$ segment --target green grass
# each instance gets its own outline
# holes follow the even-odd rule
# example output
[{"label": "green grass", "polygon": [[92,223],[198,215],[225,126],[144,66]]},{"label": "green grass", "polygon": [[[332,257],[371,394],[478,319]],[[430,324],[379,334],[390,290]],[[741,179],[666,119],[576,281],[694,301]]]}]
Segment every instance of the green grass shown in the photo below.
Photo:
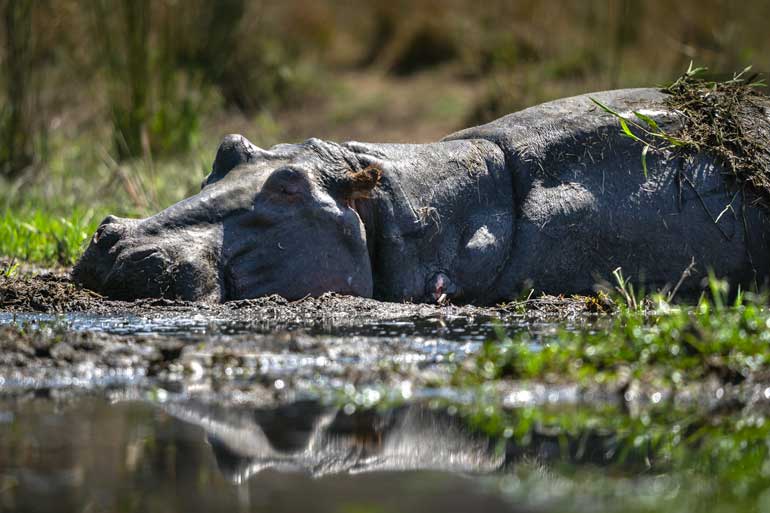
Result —
[{"label": "green grass", "polygon": [[[702,298],[696,306],[674,306],[659,297],[643,300],[654,308],[629,308],[619,295],[620,312],[588,326],[536,336],[521,332],[509,336],[500,331],[497,338],[484,344],[479,354],[458,365],[453,378],[455,386],[472,391],[473,400],[447,403],[473,428],[534,459],[518,461],[496,485],[516,504],[561,511],[766,511],[770,504],[770,421],[766,400],[770,362],[770,315],[765,297],[740,293],[729,303],[726,284],[711,277],[711,295]],[[575,404],[545,404],[522,407],[506,407],[499,384],[507,382],[525,388],[531,382],[576,384],[582,390],[596,390],[597,385],[615,393],[615,399]],[[677,398],[676,391],[706,382],[726,396],[733,390],[734,398],[715,405],[713,395],[697,396],[688,401]],[[551,460],[545,473],[537,458],[543,446],[550,444]],[[635,385],[648,392],[647,398],[628,399],[624,393]]]},{"label": "green grass", "polygon": [[[507,466],[500,474],[484,478],[490,488],[524,510],[634,512],[752,512],[770,509],[770,410],[768,406],[770,359],[770,317],[765,296],[738,293],[730,302],[726,283],[710,278],[710,292],[694,306],[674,306],[660,297],[645,297],[632,309],[618,292],[619,313],[575,329],[563,329],[538,336],[520,332],[509,335],[501,331],[475,355],[456,365],[452,385],[462,392],[456,399],[441,393],[429,405],[457,416],[472,430],[489,437],[494,448],[506,454]],[[576,384],[583,390],[596,390],[596,384],[616,393],[575,403],[546,403],[518,406],[505,402],[510,390],[528,390],[533,383]],[[386,408],[403,402],[384,391],[378,404],[343,399],[364,408]],[[674,392],[701,383],[710,393],[683,398]],[[624,395],[635,382],[650,393],[629,399]],[[443,390],[448,383],[436,383]]]},{"label": "green grass", "polygon": [[83,249],[86,242],[104,216],[92,209],[86,210],[75,210],[68,216],[53,215],[39,208],[21,213],[6,209],[0,218],[0,255],[21,261],[51,265],[55,264],[72,265]]},{"label": "green grass", "polygon": [[84,134],[78,138],[55,137],[50,140],[51,158],[38,172],[15,181],[0,179],[0,258],[45,265],[71,265],[84,248],[84,244],[91,235],[100,221],[109,214],[128,217],[142,217],[151,215],[199,190],[200,182],[208,172],[218,141],[213,140],[184,156],[155,161],[140,159],[117,164],[106,152],[93,142],[94,134]]},{"label": "green grass", "polygon": [[497,478],[496,487],[525,510],[530,504],[536,511],[549,504],[548,511],[688,512],[692,511],[733,512],[767,511],[770,497],[770,472],[768,472],[770,425],[764,411],[739,410],[714,413],[704,409],[682,408],[667,402],[633,413],[618,405],[600,406],[588,405],[553,407],[548,406],[508,409],[476,403],[458,410],[471,426],[498,437],[520,453],[534,455],[544,447],[551,447],[546,469],[532,456],[514,462],[507,475]]},{"label": "green grass", "polygon": [[476,358],[458,370],[455,379],[465,385],[478,384],[493,380],[508,379],[576,382],[581,384],[606,383],[628,378],[644,380],[659,386],[675,387],[685,382],[706,379],[711,373],[731,382],[740,382],[762,371],[770,371],[770,317],[765,298],[740,294],[732,305],[727,303],[726,284],[711,278],[711,298],[702,298],[695,307],[671,305],[662,298],[646,299],[656,305],[652,312],[623,306],[616,315],[600,320],[598,324],[575,330],[561,329],[552,334],[537,336],[522,331],[510,337],[501,332],[499,339],[486,342]]}]

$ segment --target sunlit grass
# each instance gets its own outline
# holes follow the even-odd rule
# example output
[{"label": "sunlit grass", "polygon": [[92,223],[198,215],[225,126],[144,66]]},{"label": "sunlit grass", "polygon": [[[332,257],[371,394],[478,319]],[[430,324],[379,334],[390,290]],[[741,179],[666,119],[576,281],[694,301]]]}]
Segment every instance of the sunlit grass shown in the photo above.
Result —
[{"label": "sunlit grass", "polygon": [[763,297],[741,294],[730,304],[726,293],[727,284],[711,277],[710,297],[703,297],[694,307],[668,304],[662,297],[645,300],[655,307],[651,311],[623,305],[618,313],[594,325],[575,330],[561,329],[551,334],[536,336],[523,331],[507,337],[502,331],[497,340],[486,341],[477,357],[458,370],[456,378],[460,383],[469,384],[504,379],[540,380],[585,383],[608,383],[621,379],[643,379],[661,386],[673,387],[717,373],[722,380],[740,382],[763,370],[770,370],[770,315]]},{"label": "sunlit grass", "polygon": [[[650,308],[631,308],[618,293],[619,312],[587,326],[535,336],[520,332],[509,336],[501,329],[496,338],[485,343],[479,353],[459,364],[452,381],[460,389],[473,391],[471,401],[441,403],[483,433],[497,439],[513,459],[510,473],[494,482],[516,505],[544,506],[561,511],[765,511],[770,503],[770,423],[767,418],[768,376],[770,369],[770,318],[766,297],[740,293],[729,296],[726,283],[711,277],[710,290],[695,306],[674,306],[660,297],[642,299]],[[584,402],[513,406],[505,402],[506,383],[528,390],[527,383],[572,384],[587,392],[603,388],[606,393]],[[701,392],[682,396],[675,393],[689,388]],[[635,388],[645,394],[628,393]]]},{"label": "sunlit grass", "polygon": [[71,139],[55,137],[50,141],[52,157],[39,172],[13,181],[0,179],[0,258],[45,265],[71,265],[83,250],[85,241],[90,237],[101,219],[110,214],[131,217],[142,217],[151,215],[197,191],[201,181],[210,168],[210,161],[216,148],[217,140],[186,155],[157,161],[141,159],[119,163],[112,159],[106,149],[90,141],[91,134],[85,134],[81,138]]},{"label": "sunlit grass", "polygon": [[22,212],[6,210],[0,218],[0,255],[21,261],[48,264],[72,265],[81,252],[88,238],[93,232],[103,216],[94,209],[77,209],[68,216],[53,215],[40,208]]},{"label": "sunlit grass", "polygon": [[552,511],[662,512],[719,511],[766,511],[770,486],[767,461],[770,457],[767,441],[770,436],[770,424],[762,412],[740,411],[722,412],[678,408],[670,404],[662,404],[634,415],[617,406],[600,408],[585,406],[561,408],[536,407],[508,410],[496,409],[461,411],[471,425],[500,435],[510,453],[523,455],[515,460],[508,473],[493,480],[506,497],[520,506],[539,508],[547,504]]}]

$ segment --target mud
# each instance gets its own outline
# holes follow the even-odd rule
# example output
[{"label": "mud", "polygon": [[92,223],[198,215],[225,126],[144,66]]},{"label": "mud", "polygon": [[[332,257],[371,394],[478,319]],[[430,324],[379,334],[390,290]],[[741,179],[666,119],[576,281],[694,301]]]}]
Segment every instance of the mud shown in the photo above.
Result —
[{"label": "mud", "polygon": [[[749,465],[765,457],[770,396],[770,375],[757,372],[736,384],[714,372],[706,379],[665,389],[643,373],[618,372],[615,381],[574,383],[550,374],[542,383],[504,378],[480,383],[463,381],[463,369],[474,361],[486,340],[521,330],[537,334],[588,324],[599,331],[614,306],[602,296],[573,298],[542,297],[489,308],[446,305],[392,304],[359,298],[330,295],[293,302],[276,297],[214,305],[162,300],[113,302],[73,286],[64,273],[27,272],[0,282],[0,510],[41,510],[40,504],[68,504],[67,510],[81,510],[96,497],[111,497],[119,505],[140,496],[166,510],[249,510],[250,501],[280,495],[304,499],[271,511],[295,511],[353,500],[369,482],[366,497],[381,493],[378,505],[400,490],[392,511],[409,511],[400,504],[407,490],[422,492],[415,511],[483,510],[558,511],[596,511],[597,498],[608,497],[623,507],[597,509],[627,511],[629,498],[664,501],[671,497],[702,497],[700,483],[723,494],[739,485],[702,462],[729,461],[745,472],[735,480],[761,475],[760,469]],[[191,498],[183,507],[174,507],[180,497]],[[727,447],[716,457],[710,447]]]},{"label": "mud", "polygon": [[482,317],[506,319],[513,316],[528,320],[563,320],[590,314],[611,312],[615,306],[605,296],[568,298],[551,296],[538,297],[491,307],[398,303],[387,303],[365,298],[327,294],[317,298],[309,297],[298,301],[290,302],[279,296],[271,296],[257,299],[234,301],[222,304],[207,304],[165,299],[147,299],[128,302],[109,300],[94,292],[79,287],[70,280],[66,269],[55,272],[40,271],[11,276],[0,276],[0,311],[53,313],[78,312],[107,314],[146,315],[160,312],[199,313],[242,319],[261,319],[273,322],[310,324],[332,320],[342,322],[346,319],[354,319],[358,322],[404,318],[459,317]]},{"label": "mud", "polygon": [[554,382],[544,383],[504,381],[474,391],[453,384],[457,367],[500,330],[510,333],[523,329],[535,334],[553,329],[602,322],[599,313],[614,308],[604,296],[567,298],[544,297],[492,307],[386,303],[363,298],[328,295],[291,302],[277,296],[214,305],[157,299],[131,302],[110,301],[72,284],[64,274],[26,272],[23,276],[0,278],[0,395],[12,395],[67,390],[74,393],[120,387],[140,396],[157,392],[229,403],[282,404],[309,397],[329,402],[350,402],[367,408],[378,404],[424,399],[471,403],[481,395],[494,394],[507,407],[560,403],[605,402],[633,404],[664,400],[721,404],[737,401],[744,405],[763,397],[768,379],[757,375],[736,387],[716,380],[688,384],[675,391],[657,389],[643,378],[592,385]]},{"label": "mud", "polygon": [[287,401],[297,396],[357,394],[358,385],[381,391],[356,399],[366,402],[386,393],[407,396],[428,385],[436,389],[449,384],[453,365],[492,336],[499,325],[512,329],[545,329],[547,321],[588,322],[598,310],[613,308],[609,301],[586,298],[543,297],[491,307],[389,303],[332,294],[290,302],[278,296],[219,304],[207,304],[159,299],[126,302],[109,300],[71,283],[66,271],[25,270],[20,275],[0,277],[0,326],[0,368],[0,389],[7,394],[26,390],[103,388],[117,385],[162,386],[231,398],[245,395],[257,402]]},{"label": "mud", "polygon": [[272,407],[312,398],[325,404],[348,404],[360,409],[421,401],[471,405],[490,399],[504,408],[582,404],[596,406],[602,404],[622,405],[627,412],[662,403],[710,409],[744,409],[768,404],[768,377],[757,375],[736,386],[713,377],[702,382],[686,383],[673,390],[658,388],[643,376],[621,382],[586,384],[502,380],[477,388],[455,383],[456,367],[478,351],[482,340],[454,340],[433,336],[316,335],[300,330],[263,334],[176,336],[155,335],[127,336],[91,331],[75,332],[60,324],[42,325],[32,328],[0,327],[0,396],[7,397],[45,394],[63,397],[106,392],[123,400],[186,401],[194,398],[208,403]]}]

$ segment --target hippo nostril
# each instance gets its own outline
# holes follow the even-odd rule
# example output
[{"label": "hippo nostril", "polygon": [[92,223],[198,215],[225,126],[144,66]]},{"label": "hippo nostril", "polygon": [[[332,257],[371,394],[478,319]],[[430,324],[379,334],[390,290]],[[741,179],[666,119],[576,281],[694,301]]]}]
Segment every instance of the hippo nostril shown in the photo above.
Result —
[{"label": "hippo nostril", "polygon": [[112,246],[125,234],[127,227],[120,218],[110,215],[103,220],[93,236],[92,242],[102,248],[108,248]]},{"label": "hippo nostril", "polygon": [[105,225],[119,223],[120,219],[119,217],[112,215],[108,215],[108,216],[104,218],[100,224],[100,226]]}]

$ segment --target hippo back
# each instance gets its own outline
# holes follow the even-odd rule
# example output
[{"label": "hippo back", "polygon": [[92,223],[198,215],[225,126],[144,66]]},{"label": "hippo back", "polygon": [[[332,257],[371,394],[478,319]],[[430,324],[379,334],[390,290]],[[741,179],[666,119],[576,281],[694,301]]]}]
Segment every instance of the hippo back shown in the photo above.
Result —
[{"label": "hippo back", "polygon": [[514,176],[516,235],[507,271],[501,282],[502,292],[530,288],[545,292],[566,293],[590,292],[597,283],[611,278],[613,269],[620,267],[637,282],[652,290],[674,284],[694,259],[697,271],[683,286],[682,292],[701,290],[701,279],[710,269],[737,284],[760,285],[767,281],[770,244],[766,211],[756,206],[752,192],[734,186],[724,177],[728,171],[716,157],[706,153],[663,151],[649,153],[643,161],[641,144],[623,134],[617,118],[599,107],[592,99],[633,120],[636,112],[654,119],[665,133],[675,134],[682,125],[681,115],[666,105],[667,94],[655,89],[627,89],[595,93],[553,101],[502,117],[490,123],[451,134],[444,140],[485,139],[497,144],[504,152],[507,167]]}]

